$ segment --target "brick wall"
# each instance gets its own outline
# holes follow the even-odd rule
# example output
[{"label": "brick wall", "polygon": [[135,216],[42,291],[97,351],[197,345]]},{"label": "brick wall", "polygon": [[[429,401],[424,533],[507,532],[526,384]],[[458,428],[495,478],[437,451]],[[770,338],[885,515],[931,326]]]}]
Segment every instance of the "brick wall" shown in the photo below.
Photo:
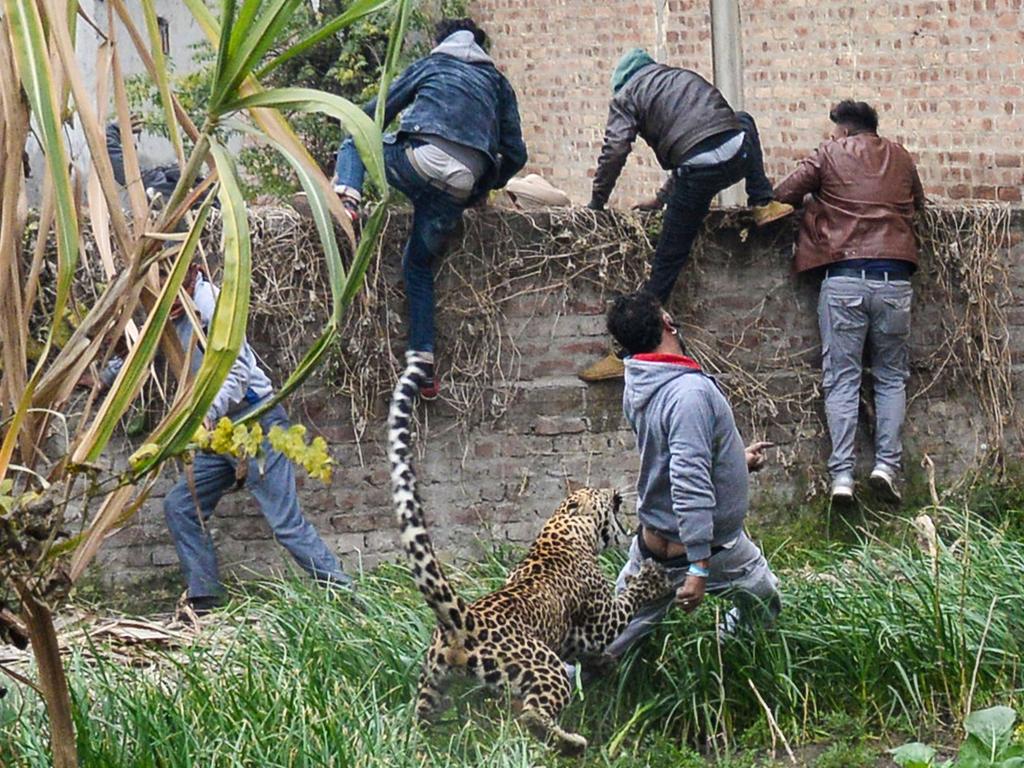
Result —
[{"label": "brick wall", "polygon": [[[420,436],[418,471],[435,541],[442,552],[479,553],[494,541],[527,542],[563,496],[566,479],[627,489],[633,486],[637,464],[633,438],[621,416],[621,383],[582,384],[573,374],[605,351],[603,286],[579,278],[563,292],[549,289],[550,275],[525,262],[514,298],[503,304],[502,331],[520,350],[514,404],[496,421],[482,420],[467,430],[459,429],[453,404],[442,400],[428,407],[428,443]],[[792,223],[752,232],[735,228],[721,215],[711,216],[715,233],[698,247],[675,300],[693,355],[721,366],[720,381],[735,404],[740,430],[748,440],[768,438],[783,446],[772,454],[773,465],[753,479],[754,516],[786,514],[787,504],[822,486],[827,446],[816,388],[819,349],[815,310],[817,285],[791,277],[786,267],[793,236]],[[301,498],[305,511],[350,570],[398,556],[383,447],[385,399],[381,399],[362,444],[355,442],[348,398],[311,385],[287,405],[292,417],[326,436],[338,465],[331,485],[302,481]],[[926,362],[942,338],[946,316],[935,294],[935,255],[925,254],[917,285],[912,342],[912,400],[907,428],[908,464],[913,467],[924,452],[933,457],[943,478],[956,477],[987,441],[985,424],[972,389],[945,371],[925,394],[921,389],[937,371]],[[525,252],[540,252],[553,232],[576,249],[596,220],[584,212],[526,216],[493,210],[469,214],[464,243],[439,270],[438,295],[453,317],[460,316],[458,276],[481,254],[506,262]],[[128,586],[155,579],[176,581],[176,557],[162,519],[160,499],[173,472],[169,467],[161,486],[133,522],[107,542],[92,573],[103,583]],[[250,497],[244,491],[225,498],[210,523],[225,570],[237,574],[264,573],[288,565]],[[1014,296],[1008,309],[1017,388],[1024,384],[1024,216],[1015,217],[1012,252],[1007,254]],[[257,325],[256,349],[273,365],[283,345],[302,346],[309,340],[283,339],[269,327]],[[394,267],[405,235],[405,219],[399,218],[389,226],[384,260]],[[450,366],[447,343],[439,348],[443,376]],[[752,383],[760,389],[753,399],[740,393]],[[796,393],[774,412],[767,404]],[[862,470],[869,469],[870,452],[861,450]],[[256,247],[253,259],[275,257]],[[1021,444],[1013,442],[1008,450],[1019,459]]]},{"label": "brick wall", "polygon": [[[880,1],[872,3],[744,0],[740,2],[744,55],[746,108],[759,123],[770,178],[779,180],[821,141],[829,127],[828,108],[842,98],[864,99],[879,110],[882,134],[905,144],[918,161],[926,192],[934,197],[995,199],[1019,204],[1024,188],[1024,12],[1021,0],[947,0],[943,2]],[[712,79],[709,0],[613,0],[596,4],[587,0],[474,0],[473,11],[493,40],[493,55],[517,89],[531,159],[529,169],[541,172],[582,204],[589,200],[590,180],[600,147],[610,91],[609,78],[618,56],[634,46],[646,47],[666,63],[691,68]],[[625,205],[650,194],[659,184],[660,171],[651,151],[639,141],[612,205]]]}]

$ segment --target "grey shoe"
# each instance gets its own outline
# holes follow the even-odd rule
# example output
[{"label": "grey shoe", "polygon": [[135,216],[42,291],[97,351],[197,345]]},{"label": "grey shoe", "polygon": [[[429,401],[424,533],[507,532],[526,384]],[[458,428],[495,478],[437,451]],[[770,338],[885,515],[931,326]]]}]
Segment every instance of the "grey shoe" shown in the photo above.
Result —
[{"label": "grey shoe", "polygon": [[879,497],[891,503],[897,503],[901,502],[902,498],[901,494],[896,484],[896,479],[895,472],[884,466],[878,465],[872,471],[869,477],[869,484]]},{"label": "grey shoe", "polygon": [[852,475],[845,473],[834,476],[832,481],[831,492],[831,498],[833,502],[848,503],[853,501],[854,497],[854,481]]}]

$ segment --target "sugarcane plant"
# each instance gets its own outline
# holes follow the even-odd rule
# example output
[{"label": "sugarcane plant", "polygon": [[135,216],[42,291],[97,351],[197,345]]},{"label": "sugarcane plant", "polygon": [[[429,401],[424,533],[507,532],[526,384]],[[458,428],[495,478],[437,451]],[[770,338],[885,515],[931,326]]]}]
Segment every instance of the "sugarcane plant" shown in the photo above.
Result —
[{"label": "sugarcane plant", "polygon": [[[0,640],[31,646],[37,669],[35,681],[0,667],[39,692],[47,707],[53,763],[61,768],[78,764],[69,696],[52,615],[96,554],[103,540],[141,507],[163,463],[190,450],[208,408],[236,358],[244,338],[249,304],[251,247],[247,208],[234,157],[226,145],[226,125],[274,148],[295,173],[306,194],[327,262],[333,301],[326,328],[266,408],[295,389],[313,371],[338,334],[342,315],[359,291],[388,203],[382,149],[383,98],[373,119],[342,97],[309,88],[262,88],[259,81],[283,62],[372,13],[390,12],[390,36],[379,87],[385,94],[395,69],[410,10],[409,0],[355,0],[308,38],[288,40],[289,22],[305,0],[223,0],[217,14],[202,0],[183,0],[216,51],[204,115],[194,123],[173,94],[153,0],[139,0],[146,24],[136,25],[124,0],[106,2],[106,18],[91,18],[76,0],[4,0],[0,20],[0,144],[3,148],[0,218]],[[340,121],[350,134],[383,201],[365,223],[360,240],[328,181],[290,127],[284,113],[315,112]],[[134,47],[157,88],[181,179],[166,201],[149,200],[141,182],[122,65],[123,45]],[[203,361],[195,376],[187,376],[186,356],[167,320],[216,205],[221,222],[222,287],[205,339]],[[158,350],[178,379],[161,418],[134,455],[120,464],[110,449],[113,435],[151,376]],[[75,296],[75,280],[81,269],[87,227],[106,276],[96,298],[85,307]],[[27,140],[34,133],[45,161],[37,212],[29,214],[23,168]],[[124,145],[126,209],[106,150],[104,130],[108,118],[117,123]],[[75,44],[83,32],[99,36],[95,89],[87,88]],[[87,397],[75,386],[96,376],[119,344],[127,353],[109,389],[93,386]],[[71,163],[66,135],[71,126],[84,138],[89,163]],[[338,246],[336,226],[349,248]]]}]

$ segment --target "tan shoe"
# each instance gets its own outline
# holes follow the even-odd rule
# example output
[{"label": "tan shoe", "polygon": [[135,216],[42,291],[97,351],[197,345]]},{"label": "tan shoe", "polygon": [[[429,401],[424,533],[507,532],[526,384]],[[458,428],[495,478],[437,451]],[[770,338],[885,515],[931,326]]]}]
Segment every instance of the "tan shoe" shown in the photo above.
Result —
[{"label": "tan shoe", "polygon": [[615,353],[610,353],[588,367],[578,374],[583,381],[589,382],[593,382],[620,378],[624,378],[624,363]]},{"label": "tan shoe", "polygon": [[766,204],[753,207],[752,209],[756,226],[760,227],[785,217],[794,212],[794,206],[773,200]]}]

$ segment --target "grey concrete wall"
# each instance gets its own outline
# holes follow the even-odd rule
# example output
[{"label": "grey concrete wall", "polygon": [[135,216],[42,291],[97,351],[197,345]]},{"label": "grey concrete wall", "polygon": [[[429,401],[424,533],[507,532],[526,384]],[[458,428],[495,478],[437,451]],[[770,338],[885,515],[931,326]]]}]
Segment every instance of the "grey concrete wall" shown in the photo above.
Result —
[{"label": "grey concrete wall", "polygon": [[[517,296],[502,303],[501,331],[518,349],[513,403],[497,421],[483,420],[461,430],[457,407],[443,401],[429,406],[418,468],[435,543],[444,552],[472,556],[496,542],[527,542],[564,494],[566,480],[631,489],[637,466],[633,437],[621,417],[621,383],[583,384],[574,373],[607,349],[603,315],[607,293],[632,285],[604,285],[583,276],[563,290],[550,290],[550,274],[517,281]],[[693,354],[721,371],[720,382],[733,399],[743,437],[778,441],[771,466],[753,479],[754,514],[786,515],[785,506],[822,487],[828,447],[817,394],[819,348],[815,309],[818,285],[791,275],[788,268],[794,228],[791,222],[761,232],[734,225],[728,215],[712,214],[713,233],[684,273],[675,301]],[[338,467],[329,486],[306,480],[300,488],[304,510],[350,569],[367,568],[398,555],[383,446],[385,398],[380,399],[362,441],[356,441],[349,400],[322,381],[309,385],[288,407],[293,417],[327,437]],[[971,382],[931,358],[951,321],[935,293],[939,254],[926,254],[918,276],[912,342],[913,375],[906,441],[911,463],[926,453],[934,459],[942,479],[954,478],[975,460],[989,437]],[[438,272],[442,323],[454,324],[465,290],[456,278],[475,259],[513,259],[524,250],[540,251],[555,232],[571,253],[575,237],[596,224],[584,211],[571,219],[493,211],[470,213],[464,240]],[[176,578],[176,557],[162,520],[160,489],[137,517],[107,542],[92,573],[103,583],[127,586],[159,577]],[[254,503],[243,491],[226,498],[210,523],[226,571],[236,574],[264,573],[287,566],[286,554],[273,541]],[[1018,392],[1024,383],[1024,217],[1015,217],[1011,247],[1003,256],[1014,291],[1007,307]],[[385,275],[371,285],[399,293],[396,266],[407,222],[400,216],[390,224],[383,259]],[[254,319],[255,345],[274,368],[283,350],[302,343],[274,335],[272,318]],[[448,327],[438,350],[442,376],[449,377],[448,340],[464,330]],[[630,258],[643,259],[647,247],[639,240],[627,243]],[[1021,444],[1014,437],[1006,447],[1009,458],[1020,458]],[[371,356],[386,359],[389,348],[382,340]],[[861,443],[865,449],[870,435],[864,425]],[[257,247],[254,258],[273,258]],[[870,453],[862,449],[862,463],[869,465]],[[394,356],[404,346],[396,337]]]}]

